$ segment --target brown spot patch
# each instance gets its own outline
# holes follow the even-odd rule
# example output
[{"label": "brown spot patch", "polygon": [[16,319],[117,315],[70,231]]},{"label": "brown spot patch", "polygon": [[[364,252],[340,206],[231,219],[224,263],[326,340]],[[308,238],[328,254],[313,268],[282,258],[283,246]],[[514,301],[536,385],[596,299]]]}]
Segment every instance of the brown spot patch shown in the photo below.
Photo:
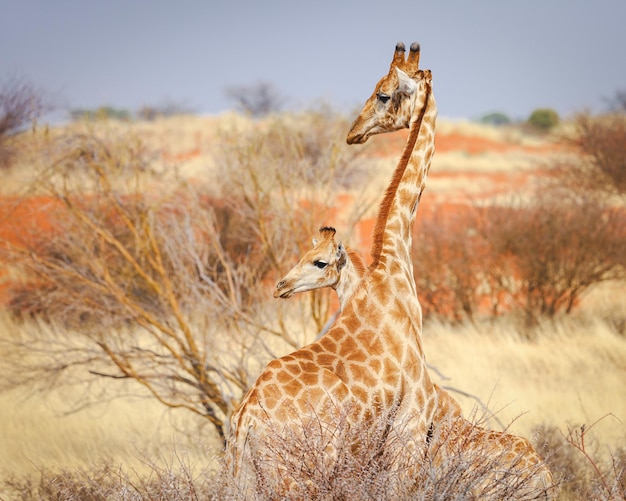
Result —
[{"label": "brown spot patch", "polygon": [[323,350],[325,350],[332,353],[336,352],[336,348],[337,348],[336,344],[332,338],[328,335],[325,336],[317,343],[325,349]]},{"label": "brown spot patch", "polygon": [[319,378],[318,379],[318,374],[313,372],[308,372],[303,374],[300,378],[300,380],[305,387],[310,387],[318,384]]},{"label": "brown spot patch", "polygon": [[269,370],[268,371],[269,367],[259,376],[258,381],[260,383],[267,383],[273,380],[274,378],[274,372],[273,370]]},{"label": "brown spot patch", "polygon": [[318,354],[317,361],[319,366],[328,367],[328,368],[332,368],[336,360],[336,356],[333,354],[328,353],[324,353],[319,355]]},{"label": "brown spot patch", "polygon": [[344,314],[341,319],[345,328],[348,332],[355,333],[360,328],[362,323],[360,319],[354,314],[350,315],[346,315],[344,311]]},{"label": "brown spot patch", "polygon": [[325,397],[326,393],[320,388],[313,388],[308,390],[306,394],[307,398],[314,407]]},{"label": "brown spot patch", "polygon": [[312,361],[304,360],[299,362],[299,364],[301,368],[304,373],[316,373],[318,369],[318,364]]},{"label": "brown spot patch", "polygon": [[379,336],[373,331],[369,331],[364,334],[361,338],[369,353],[372,354],[380,354],[384,352],[384,347]]},{"label": "brown spot patch", "polygon": [[359,385],[351,385],[351,391],[355,397],[363,403],[366,404],[369,402],[370,393],[367,389]]},{"label": "brown spot patch", "polygon": [[358,378],[360,382],[369,388],[376,387],[377,385],[377,379],[373,373],[371,372],[369,367],[358,366],[359,368]]},{"label": "brown spot patch", "polygon": [[281,371],[276,374],[276,381],[280,384],[286,384],[293,379],[293,375],[285,371]]},{"label": "brown spot patch", "polygon": [[295,376],[297,376],[302,372],[299,364],[295,361],[292,362],[287,364],[286,363],[285,369]]},{"label": "brown spot patch", "polygon": [[288,397],[295,398],[302,389],[302,384],[297,380],[292,380],[291,382],[283,386],[283,388]]},{"label": "brown spot patch", "polygon": [[358,345],[352,336],[348,336],[340,346],[339,355],[346,358],[352,358],[352,354],[358,350]]}]

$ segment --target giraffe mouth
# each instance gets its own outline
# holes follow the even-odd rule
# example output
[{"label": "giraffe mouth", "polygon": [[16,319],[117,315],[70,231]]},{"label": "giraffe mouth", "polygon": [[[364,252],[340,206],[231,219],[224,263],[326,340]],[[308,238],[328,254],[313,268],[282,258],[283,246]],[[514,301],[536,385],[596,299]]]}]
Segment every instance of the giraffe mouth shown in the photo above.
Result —
[{"label": "giraffe mouth", "polygon": [[293,295],[294,291],[293,289],[290,289],[286,290],[276,290],[274,293],[274,298],[281,298],[285,299],[290,297]]},{"label": "giraffe mouth", "polygon": [[347,136],[347,143],[351,145],[354,144],[362,144],[366,142],[369,136],[366,134],[356,134],[352,135]]}]

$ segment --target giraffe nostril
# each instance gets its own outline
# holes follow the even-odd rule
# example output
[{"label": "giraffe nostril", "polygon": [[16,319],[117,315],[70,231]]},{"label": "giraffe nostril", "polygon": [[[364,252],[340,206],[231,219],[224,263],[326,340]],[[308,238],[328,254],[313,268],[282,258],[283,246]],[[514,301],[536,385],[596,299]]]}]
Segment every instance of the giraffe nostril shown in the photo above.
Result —
[{"label": "giraffe nostril", "polygon": [[277,285],[276,288],[279,289],[285,286],[286,282],[285,280],[281,280]]}]

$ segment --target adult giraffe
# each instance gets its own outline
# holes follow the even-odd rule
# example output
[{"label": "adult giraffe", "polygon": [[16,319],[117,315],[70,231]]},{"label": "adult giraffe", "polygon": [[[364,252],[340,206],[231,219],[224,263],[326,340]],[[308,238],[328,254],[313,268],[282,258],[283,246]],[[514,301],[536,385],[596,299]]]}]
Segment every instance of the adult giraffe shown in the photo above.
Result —
[{"label": "adult giraffe", "polygon": [[[377,84],[347,136],[347,144],[363,144],[372,135],[409,128],[409,134],[401,159],[383,199],[375,227],[371,269],[387,268],[396,281],[395,290],[413,290],[413,296],[405,299],[407,305],[417,302],[416,310],[420,312],[419,325],[416,331],[419,341],[421,360],[425,361],[421,348],[421,309],[416,297],[410,250],[412,241],[412,231],[417,209],[425,184],[434,150],[434,139],[437,110],[432,92],[430,71],[418,70],[420,47],[416,42],[411,45],[408,60],[404,60],[405,44],[397,43],[390,71]],[[529,494],[538,499],[555,499],[559,490],[554,486],[552,474],[527,440],[521,437],[473,427],[471,437],[467,421],[455,413],[456,401],[443,392],[438,392],[435,386],[433,401],[440,406],[432,413],[434,429],[447,438],[439,441],[444,451],[443,460],[453,451],[469,447],[470,452],[498,453],[504,468],[509,467],[520,473],[511,479],[514,489],[519,485],[521,499]],[[427,95],[421,110],[422,101],[416,98],[416,81],[426,81]],[[388,260],[395,253],[396,259]]]},{"label": "adult giraffe", "polygon": [[[332,422],[343,413],[352,424],[387,419],[390,433],[400,426],[404,435],[412,437],[408,450],[414,449],[418,442],[426,440],[437,412],[442,411],[437,393],[426,368],[421,339],[421,308],[417,298],[410,252],[413,225],[419,200],[424,187],[434,149],[435,122],[437,109],[433,93],[431,72],[418,69],[419,45],[413,44],[406,62],[404,44],[397,44],[388,75],[382,78],[348,135],[348,143],[364,142],[372,134],[388,131],[378,124],[410,129],[407,144],[380,206],[374,232],[373,260],[335,325],[321,339],[290,354],[270,362],[247,393],[232,417],[228,451],[234,477],[241,483],[244,497],[254,492],[264,455],[264,439],[282,427],[293,429],[303,425],[307,420]],[[342,439],[336,436],[328,439],[331,453],[333,441]]]}]

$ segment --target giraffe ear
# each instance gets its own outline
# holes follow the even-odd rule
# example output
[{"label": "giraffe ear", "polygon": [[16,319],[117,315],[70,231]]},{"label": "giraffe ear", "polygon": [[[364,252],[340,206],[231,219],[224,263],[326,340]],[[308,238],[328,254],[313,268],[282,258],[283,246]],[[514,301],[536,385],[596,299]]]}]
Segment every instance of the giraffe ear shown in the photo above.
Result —
[{"label": "giraffe ear", "polygon": [[404,93],[411,95],[416,91],[417,87],[417,83],[406,73],[400,69],[396,68],[399,84],[398,91]]},{"label": "giraffe ear", "polygon": [[345,248],[342,243],[339,243],[337,251],[337,270],[339,271],[346,265],[347,261],[347,253]]}]

